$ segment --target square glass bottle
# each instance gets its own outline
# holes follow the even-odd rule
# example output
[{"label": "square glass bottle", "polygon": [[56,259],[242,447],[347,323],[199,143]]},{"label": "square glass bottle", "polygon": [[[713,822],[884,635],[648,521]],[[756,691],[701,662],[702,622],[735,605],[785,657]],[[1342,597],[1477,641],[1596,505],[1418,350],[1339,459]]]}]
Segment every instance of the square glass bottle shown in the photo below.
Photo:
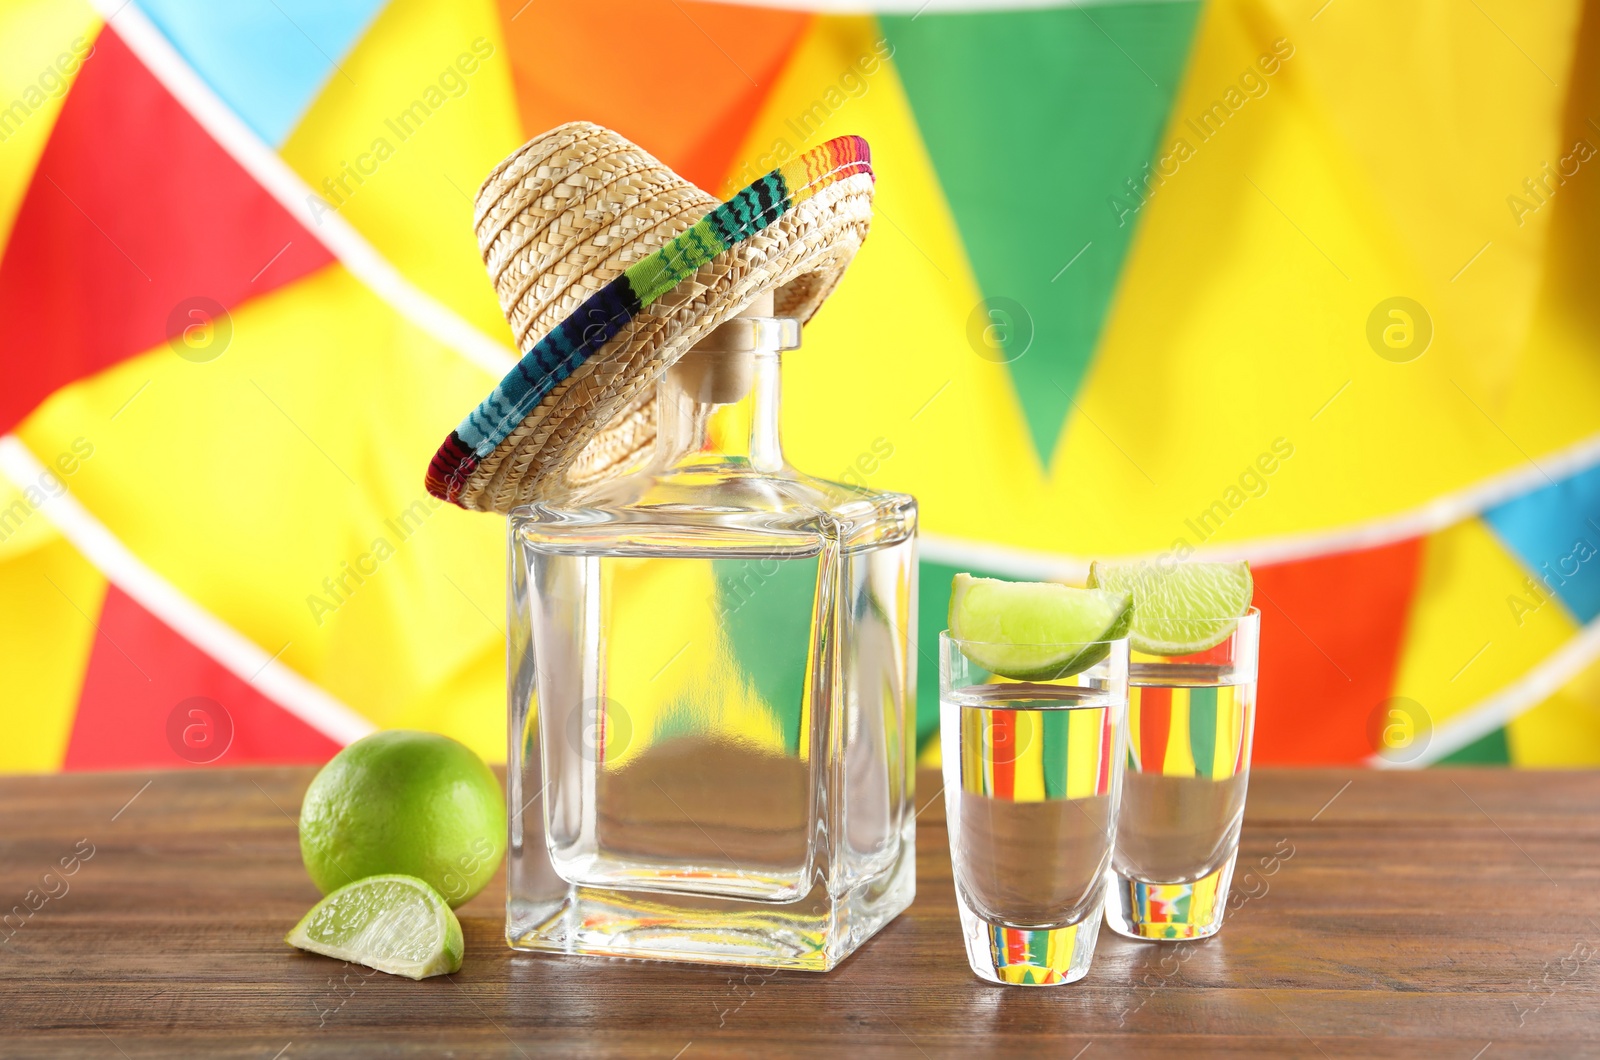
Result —
[{"label": "square glass bottle", "polygon": [[657,389],[655,453],[639,466],[554,504],[536,503],[513,511],[509,528],[508,942],[517,949],[819,970],[830,969],[910,904],[914,891],[914,799],[916,507],[912,497],[812,479],[785,463],[778,434],[780,352],[800,344],[797,321],[746,315],[727,323],[668,370]]}]

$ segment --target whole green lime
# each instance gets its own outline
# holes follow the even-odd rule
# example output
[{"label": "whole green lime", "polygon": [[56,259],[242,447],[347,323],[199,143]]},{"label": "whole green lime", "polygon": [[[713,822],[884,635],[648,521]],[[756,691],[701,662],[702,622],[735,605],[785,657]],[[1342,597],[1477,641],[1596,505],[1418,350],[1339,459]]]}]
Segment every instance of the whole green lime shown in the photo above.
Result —
[{"label": "whole green lime", "polygon": [[311,878],[324,894],[368,876],[391,874],[415,876],[431,885],[455,908],[481,891],[498,867],[506,849],[507,821],[503,795],[494,774],[475,752],[453,739],[430,733],[394,729],[370,735],[346,747],[317,774],[305,795],[298,824],[302,858]]}]

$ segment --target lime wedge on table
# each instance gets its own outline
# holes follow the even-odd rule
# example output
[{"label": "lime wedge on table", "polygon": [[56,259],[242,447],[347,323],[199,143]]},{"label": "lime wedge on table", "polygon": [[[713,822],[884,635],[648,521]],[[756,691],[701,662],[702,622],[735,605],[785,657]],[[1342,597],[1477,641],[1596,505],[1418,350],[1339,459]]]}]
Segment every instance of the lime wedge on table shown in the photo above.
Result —
[{"label": "lime wedge on table", "polygon": [[1075,588],[1048,582],[1009,582],[960,574],[954,578],[948,619],[951,636],[962,643],[959,648],[968,659],[992,673],[1019,680],[1050,680],[1078,673],[1106,657],[1108,647],[1088,643],[1125,637],[1130,617],[1130,599],[1127,593]]},{"label": "lime wedge on table", "polygon": [[460,970],[464,940],[459,922],[443,897],[420,878],[402,875],[379,875],[358,880],[326,895],[284,938],[295,947],[417,980]]},{"label": "lime wedge on table", "polygon": [[1091,563],[1088,585],[1132,594],[1133,616],[1129,642],[1135,651],[1164,656],[1186,655],[1206,650],[1225,640],[1251,605],[1254,583],[1247,563],[1191,562],[1162,567],[1147,563],[1109,564]]}]

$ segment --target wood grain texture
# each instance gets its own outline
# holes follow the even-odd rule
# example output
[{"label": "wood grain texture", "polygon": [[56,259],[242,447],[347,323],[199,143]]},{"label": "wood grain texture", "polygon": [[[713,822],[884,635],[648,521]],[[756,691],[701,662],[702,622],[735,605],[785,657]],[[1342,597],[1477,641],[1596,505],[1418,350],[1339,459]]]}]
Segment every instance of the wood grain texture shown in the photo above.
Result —
[{"label": "wood grain texture", "polygon": [[[313,772],[306,768],[0,777],[0,910],[39,905],[0,936],[0,1044],[2,1056],[167,1057],[534,1056],[699,1058],[725,1056],[1102,1056],[1569,1057],[1600,1052],[1600,774],[1446,770],[1402,774],[1356,771],[1259,771],[1252,779],[1236,888],[1249,895],[1216,939],[1182,948],[1131,942],[1103,932],[1091,974],[1074,986],[1030,990],[987,986],[970,975],[960,946],[937,774],[919,776],[919,895],[912,909],[831,974],[735,972],[710,967],[512,954],[502,942],[502,878],[461,910],[468,954],[461,973],[415,984],[289,949],[280,937],[318,897],[299,862],[294,816]],[[77,856],[74,874],[43,882],[46,872]]]}]

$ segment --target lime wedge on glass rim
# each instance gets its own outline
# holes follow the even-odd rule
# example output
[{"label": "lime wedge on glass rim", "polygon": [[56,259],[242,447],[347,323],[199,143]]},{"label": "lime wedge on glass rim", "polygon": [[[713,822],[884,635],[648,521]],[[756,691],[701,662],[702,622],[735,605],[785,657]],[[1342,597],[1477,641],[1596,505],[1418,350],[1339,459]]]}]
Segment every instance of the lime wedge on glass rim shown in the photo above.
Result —
[{"label": "lime wedge on glass rim", "polygon": [[1010,582],[958,573],[953,580],[948,622],[951,636],[968,659],[995,675],[1018,680],[1051,680],[1077,674],[1105,658],[1110,648],[1102,642],[1127,636],[1131,611],[1131,598],[1124,592],[1074,588],[1049,582]]},{"label": "lime wedge on glass rim", "polygon": [[1188,562],[1165,567],[1149,563],[1106,564],[1098,561],[1091,564],[1088,585],[1131,594],[1134,608],[1129,642],[1134,651],[1163,656],[1187,655],[1207,650],[1226,640],[1252,605],[1253,582],[1248,563]]},{"label": "lime wedge on glass rim", "polygon": [[328,894],[284,937],[287,943],[298,948],[414,979],[456,972],[461,966],[464,945],[460,923],[444,898],[425,881],[407,875],[378,875],[360,879]]}]

